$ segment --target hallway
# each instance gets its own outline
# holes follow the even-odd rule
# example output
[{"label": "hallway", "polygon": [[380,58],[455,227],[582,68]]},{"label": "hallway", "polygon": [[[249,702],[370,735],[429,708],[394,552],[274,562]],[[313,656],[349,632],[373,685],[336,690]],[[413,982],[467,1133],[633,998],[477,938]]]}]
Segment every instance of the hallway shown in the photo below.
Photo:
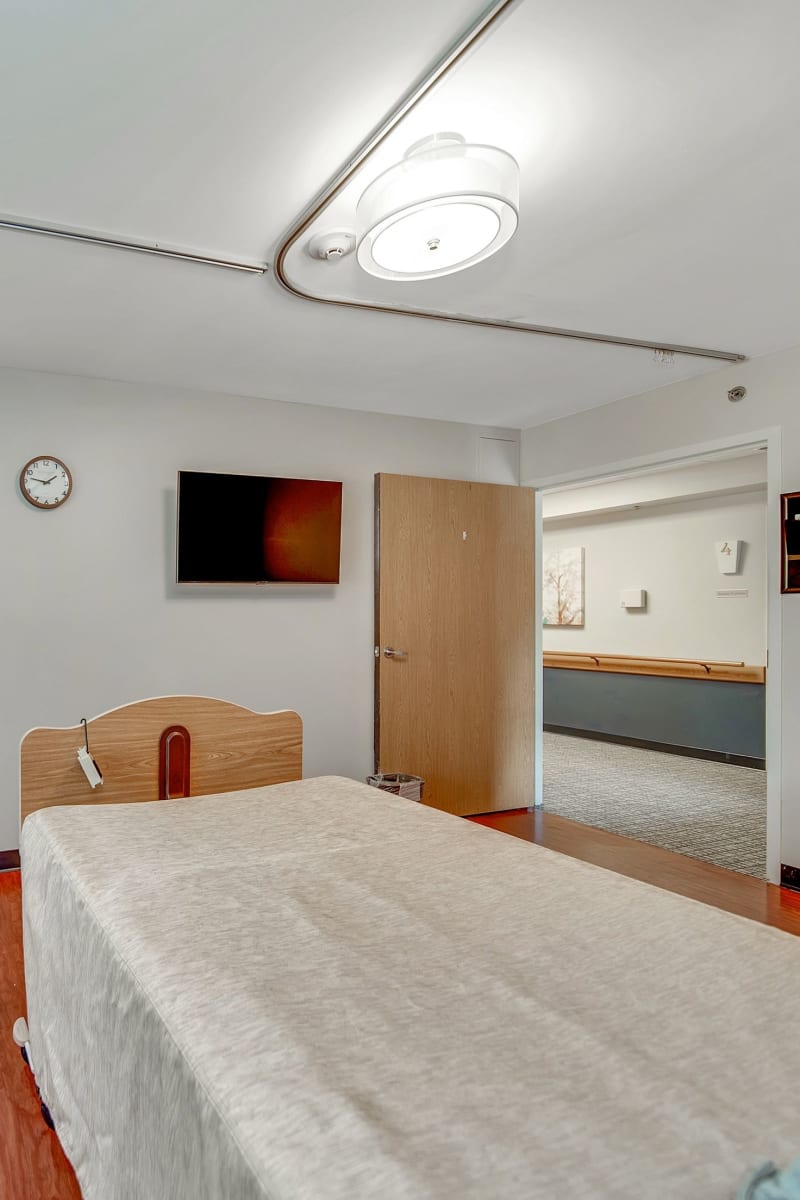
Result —
[{"label": "hallway", "polygon": [[544,736],[544,808],[548,812],[762,879],[766,877],[766,772],[759,770],[546,732]]}]

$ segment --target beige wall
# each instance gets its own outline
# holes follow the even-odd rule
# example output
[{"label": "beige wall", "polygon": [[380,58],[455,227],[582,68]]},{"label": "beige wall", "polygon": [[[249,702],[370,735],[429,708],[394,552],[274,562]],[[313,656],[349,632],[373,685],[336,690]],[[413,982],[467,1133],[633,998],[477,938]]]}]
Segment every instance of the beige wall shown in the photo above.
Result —
[{"label": "beige wall", "polygon": [[[585,623],[583,627],[547,626],[543,631],[544,650],[738,661],[764,666],[766,655],[766,581],[765,540],[766,500],[764,492],[704,498],[550,520],[545,526],[543,552],[581,545],[585,553]],[[737,575],[720,575],[714,543],[725,538],[744,542]],[[620,589],[642,587],[648,592],[646,609],[625,611],[620,605]],[[741,598],[721,597],[718,592],[733,589],[748,592]]]},{"label": "beige wall", "polygon": [[[0,509],[0,545],[2,549],[0,725],[0,850],[18,845],[18,743],[26,728],[42,724],[66,725],[137,698],[183,692],[222,697],[256,709],[295,708],[305,720],[306,774],[337,773],[362,777],[372,769],[373,587],[373,473],[380,471],[478,479],[478,427],[62,376],[0,370],[0,472],[4,496]],[[341,584],[334,588],[178,588],[174,581],[175,485],[178,468],[293,475],[344,480]],[[20,497],[15,483],[22,464],[40,452],[61,456],[74,471],[74,496],[58,511],[37,512]]]}]

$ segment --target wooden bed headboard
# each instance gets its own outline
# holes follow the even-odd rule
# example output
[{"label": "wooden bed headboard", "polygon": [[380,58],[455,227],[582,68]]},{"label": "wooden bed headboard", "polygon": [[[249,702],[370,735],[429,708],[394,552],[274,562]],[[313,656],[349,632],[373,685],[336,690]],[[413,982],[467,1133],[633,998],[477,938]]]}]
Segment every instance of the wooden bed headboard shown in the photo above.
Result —
[{"label": "wooden bed headboard", "polygon": [[76,751],[85,744],[83,724],[67,728],[33,728],[22,738],[20,758],[20,795],[21,821],[36,809],[60,805],[148,801],[159,800],[159,760],[161,735],[172,726],[184,726],[191,738],[190,795],[204,795],[297,780],[302,777],[302,719],[293,711],[258,713],[229,702],[199,696],[171,696],[144,700],[111,710],[87,722],[87,732],[91,753],[103,774],[103,784],[92,790],[79,764]]}]

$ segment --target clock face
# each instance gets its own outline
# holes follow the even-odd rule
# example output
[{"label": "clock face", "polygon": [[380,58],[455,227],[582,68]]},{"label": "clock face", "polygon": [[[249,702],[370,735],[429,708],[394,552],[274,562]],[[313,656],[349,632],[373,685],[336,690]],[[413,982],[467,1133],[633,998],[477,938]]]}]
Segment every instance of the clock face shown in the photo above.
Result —
[{"label": "clock face", "polygon": [[56,508],[65,502],[72,490],[72,476],[63,462],[51,456],[42,456],[31,460],[23,467],[20,476],[20,486],[23,497],[37,508],[45,509]]}]

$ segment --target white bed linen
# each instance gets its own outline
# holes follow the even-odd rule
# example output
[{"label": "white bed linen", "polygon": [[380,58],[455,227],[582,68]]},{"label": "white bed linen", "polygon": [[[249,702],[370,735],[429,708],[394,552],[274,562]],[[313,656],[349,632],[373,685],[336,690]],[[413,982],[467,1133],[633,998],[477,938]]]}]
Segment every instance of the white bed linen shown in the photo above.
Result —
[{"label": "white bed linen", "polygon": [[25,958],[31,1040],[38,1081],[87,1200],[532,1200],[573,1197],[606,1200],[727,1200],[744,1169],[768,1156],[782,1163],[800,1152],[798,1011],[800,940],[344,779],[325,778],[220,796],[147,804],[48,809],[26,820],[22,840]]}]

